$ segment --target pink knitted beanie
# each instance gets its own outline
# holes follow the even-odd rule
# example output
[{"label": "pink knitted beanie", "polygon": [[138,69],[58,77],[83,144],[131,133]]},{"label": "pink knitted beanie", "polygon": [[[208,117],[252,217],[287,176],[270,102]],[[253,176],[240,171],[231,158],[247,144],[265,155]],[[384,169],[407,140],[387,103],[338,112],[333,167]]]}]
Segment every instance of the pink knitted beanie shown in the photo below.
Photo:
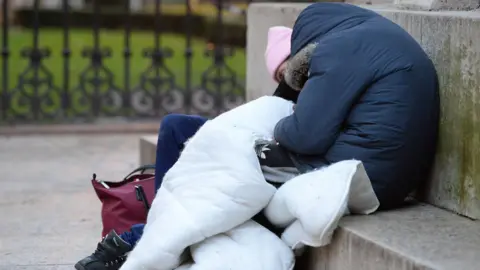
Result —
[{"label": "pink knitted beanie", "polygon": [[274,79],[275,72],[282,63],[287,59],[290,54],[291,41],[292,29],[287,27],[280,26],[276,26],[270,28],[268,32],[268,40],[267,47],[265,53],[265,60],[269,74]]}]

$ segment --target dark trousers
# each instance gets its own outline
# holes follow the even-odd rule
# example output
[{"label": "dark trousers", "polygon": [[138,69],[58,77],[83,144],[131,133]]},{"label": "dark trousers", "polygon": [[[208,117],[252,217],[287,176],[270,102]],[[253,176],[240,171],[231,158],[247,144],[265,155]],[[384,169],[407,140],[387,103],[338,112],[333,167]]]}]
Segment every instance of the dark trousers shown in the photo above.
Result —
[{"label": "dark trousers", "polygon": [[193,136],[208,119],[200,116],[175,114],[171,114],[164,117],[160,126],[157,144],[155,172],[155,181],[156,191],[160,188],[164,175],[177,161],[186,141]]}]

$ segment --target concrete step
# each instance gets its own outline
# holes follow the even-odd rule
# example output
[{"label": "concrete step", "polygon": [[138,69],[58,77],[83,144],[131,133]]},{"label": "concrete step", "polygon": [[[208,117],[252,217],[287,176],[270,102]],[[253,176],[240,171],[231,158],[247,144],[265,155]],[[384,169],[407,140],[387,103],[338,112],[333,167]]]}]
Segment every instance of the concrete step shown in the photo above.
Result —
[{"label": "concrete step", "polygon": [[[468,219],[430,205],[417,203],[395,211],[382,212],[369,216],[352,216],[343,218],[331,244],[323,248],[312,249],[298,261],[296,270],[386,270],[441,269],[469,270],[480,269],[480,222]],[[141,137],[140,142],[140,156],[141,164],[154,164],[155,158],[157,135]]]},{"label": "concrete step", "polygon": [[461,270],[480,269],[480,223],[457,215],[430,205],[422,204],[416,204],[394,211],[382,212],[369,216],[352,216],[343,218],[340,225],[335,234],[333,241],[329,246],[312,250],[305,256],[305,270],[324,270],[328,269],[355,270],[386,270],[435,269],[456,269]]}]

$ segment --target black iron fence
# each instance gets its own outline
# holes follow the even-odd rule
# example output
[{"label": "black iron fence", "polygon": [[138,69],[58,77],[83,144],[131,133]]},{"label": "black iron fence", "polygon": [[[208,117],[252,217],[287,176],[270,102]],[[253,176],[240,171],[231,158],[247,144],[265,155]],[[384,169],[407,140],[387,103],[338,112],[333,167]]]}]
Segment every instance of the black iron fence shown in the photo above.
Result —
[{"label": "black iron fence", "polygon": [[[91,15],[91,30],[74,37],[76,29],[72,27],[72,9],[68,0],[63,0],[61,7],[62,18],[61,27],[54,30],[42,28],[40,0],[33,0],[30,30],[18,29],[10,24],[8,8],[11,1],[3,0],[2,25],[2,56],[0,90],[0,122],[4,124],[13,123],[90,121],[106,117],[123,117],[127,119],[157,118],[168,113],[190,113],[212,116],[241,104],[244,97],[244,58],[229,63],[229,59],[235,56],[233,49],[223,44],[225,0],[216,0],[215,34],[214,43],[201,42],[194,38],[191,30],[194,25],[192,10],[189,0],[185,0],[184,31],[180,37],[176,37],[175,43],[164,41],[162,30],[162,5],[160,0],[154,1],[153,20],[153,31],[147,33],[150,42],[148,46],[138,43],[132,24],[131,0],[124,0],[121,9],[123,29],[117,30],[117,39],[107,42],[108,32],[102,34],[102,21],[107,10],[101,6],[102,0],[92,0],[89,11]],[[79,52],[73,50],[78,44],[86,42],[88,35],[89,46],[83,46]],[[11,35],[20,31],[28,34],[27,39]],[[110,61],[113,56],[122,61]],[[138,39],[145,39],[144,32]]]}]

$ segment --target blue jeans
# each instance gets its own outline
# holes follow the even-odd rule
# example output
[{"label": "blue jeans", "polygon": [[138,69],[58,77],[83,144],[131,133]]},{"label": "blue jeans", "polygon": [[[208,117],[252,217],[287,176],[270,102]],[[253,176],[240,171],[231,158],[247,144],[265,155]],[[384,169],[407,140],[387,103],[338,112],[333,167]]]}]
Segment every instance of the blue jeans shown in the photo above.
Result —
[{"label": "blue jeans", "polygon": [[[194,135],[198,130],[208,119],[200,116],[176,114],[171,114],[163,117],[159,131],[157,145],[155,171],[155,186],[157,191],[160,187],[165,173],[175,164],[178,159],[186,141]],[[130,231],[124,232],[119,236],[133,247],[143,234],[144,224],[137,224],[132,226]]]}]

